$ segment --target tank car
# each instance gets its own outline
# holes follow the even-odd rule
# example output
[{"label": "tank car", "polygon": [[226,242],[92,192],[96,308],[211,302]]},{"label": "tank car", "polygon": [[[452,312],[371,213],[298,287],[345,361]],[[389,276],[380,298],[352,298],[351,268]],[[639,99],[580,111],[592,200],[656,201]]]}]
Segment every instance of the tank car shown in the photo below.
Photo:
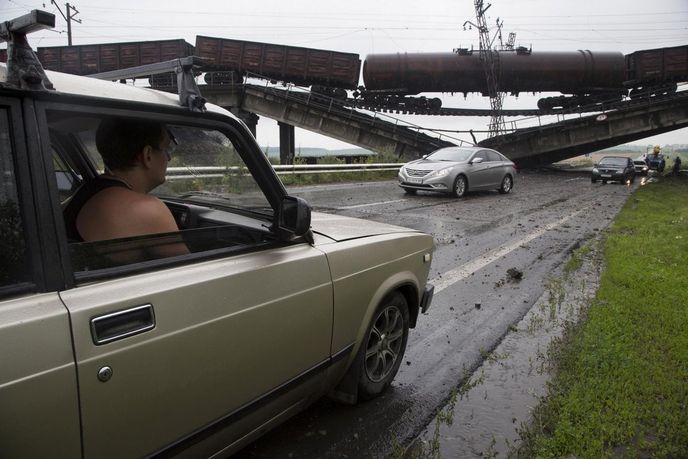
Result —
[{"label": "tank car", "polygon": [[[533,52],[524,48],[519,48],[514,51],[491,51],[496,61],[500,91],[516,94],[523,92],[557,92],[574,95],[576,104],[584,98],[596,97],[598,101],[605,98],[620,98],[623,92],[623,82],[625,78],[625,66],[624,55],[619,52],[594,52],[587,50],[571,52]],[[441,92],[464,93],[477,92],[487,95],[488,89],[480,51],[460,49],[453,53],[380,54],[367,56],[363,66],[363,77],[366,89],[374,91],[390,91],[411,95],[423,92]],[[558,105],[563,105],[567,98],[547,98],[540,104],[542,108],[553,108]]]},{"label": "tank car", "polygon": [[[520,49],[515,52],[492,51],[497,59],[497,68],[501,91],[517,94],[521,92],[542,92],[555,91],[567,94],[619,90],[624,79],[625,65],[623,53],[617,52],[592,52],[584,49],[574,52],[536,52]],[[486,95],[488,91],[480,53],[463,50],[454,53],[380,54],[367,56],[363,68],[363,79],[368,90],[397,90],[412,94],[423,92],[455,92],[460,93],[479,92]]]}]

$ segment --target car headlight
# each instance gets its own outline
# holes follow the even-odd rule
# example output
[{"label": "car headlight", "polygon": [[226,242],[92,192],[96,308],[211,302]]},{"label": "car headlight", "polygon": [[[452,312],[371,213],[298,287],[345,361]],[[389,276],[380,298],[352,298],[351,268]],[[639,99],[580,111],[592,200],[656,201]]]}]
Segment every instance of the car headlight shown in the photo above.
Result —
[{"label": "car headlight", "polygon": [[433,173],[432,175],[435,177],[441,177],[445,176],[449,174],[450,168],[446,168],[444,169],[438,170]]},{"label": "car headlight", "polygon": [[592,172],[596,174],[599,173],[599,172],[597,168],[593,168],[592,171]]}]

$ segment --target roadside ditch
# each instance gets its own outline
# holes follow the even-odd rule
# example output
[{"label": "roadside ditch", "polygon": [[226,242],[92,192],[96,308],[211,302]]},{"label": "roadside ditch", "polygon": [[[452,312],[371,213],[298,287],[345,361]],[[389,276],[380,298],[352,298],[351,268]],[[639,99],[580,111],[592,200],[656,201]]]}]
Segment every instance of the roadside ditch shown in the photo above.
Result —
[{"label": "roadside ditch", "polygon": [[519,323],[511,326],[509,332],[494,350],[484,355],[484,361],[460,387],[452,392],[449,402],[439,411],[435,418],[409,447],[395,455],[406,459],[427,458],[478,458],[517,457],[522,435],[527,435],[529,425],[533,422],[532,411],[546,393],[553,366],[550,353],[556,353],[558,343],[567,330],[581,319],[596,292],[602,267],[601,248],[602,235],[598,235],[583,246],[575,250],[567,262],[547,280],[545,291]]}]

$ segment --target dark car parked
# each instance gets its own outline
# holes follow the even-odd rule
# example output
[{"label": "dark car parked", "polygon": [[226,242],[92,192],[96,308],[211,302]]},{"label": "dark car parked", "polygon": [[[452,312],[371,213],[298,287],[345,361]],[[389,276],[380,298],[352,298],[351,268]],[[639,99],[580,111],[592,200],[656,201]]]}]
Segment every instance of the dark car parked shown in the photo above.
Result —
[{"label": "dark car parked", "polygon": [[604,184],[608,181],[618,181],[624,183],[633,183],[635,176],[635,169],[633,161],[629,158],[625,157],[618,157],[608,156],[602,158],[598,164],[593,167],[591,179],[592,183],[596,183],[600,179]]}]

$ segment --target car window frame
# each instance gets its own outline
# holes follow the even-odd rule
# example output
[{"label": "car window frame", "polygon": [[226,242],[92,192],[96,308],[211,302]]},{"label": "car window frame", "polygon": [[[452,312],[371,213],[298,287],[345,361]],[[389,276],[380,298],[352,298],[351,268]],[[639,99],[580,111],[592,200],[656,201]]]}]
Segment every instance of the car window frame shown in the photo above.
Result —
[{"label": "car window frame", "polygon": [[56,247],[57,238],[54,229],[53,217],[50,204],[45,198],[47,187],[44,165],[35,115],[35,107],[32,99],[27,97],[23,91],[3,90],[0,94],[0,108],[5,109],[8,115],[8,123],[19,209],[21,215],[26,251],[26,258],[30,281],[0,287],[0,300],[30,294],[55,291],[63,285],[63,278],[59,269],[55,269],[60,260]]},{"label": "car window frame", "polygon": [[240,121],[225,115],[214,113],[199,114],[182,107],[165,106],[81,96],[75,96],[40,93],[36,101],[38,127],[42,141],[41,154],[46,172],[47,193],[51,195],[51,201],[60,256],[60,263],[64,280],[63,286],[68,289],[87,282],[127,276],[155,270],[172,268],[208,260],[276,247],[301,243],[307,241],[303,237],[288,241],[276,239],[268,244],[245,248],[242,250],[232,247],[151,260],[91,271],[73,271],[68,243],[52,160],[47,112],[56,111],[90,114],[95,117],[118,116],[129,116],[143,119],[147,118],[169,124],[178,124],[219,131],[229,138],[236,139],[236,149],[273,210],[273,232],[277,235],[275,222],[277,221],[280,202],[288,193],[254,139],[247,131]]}]

